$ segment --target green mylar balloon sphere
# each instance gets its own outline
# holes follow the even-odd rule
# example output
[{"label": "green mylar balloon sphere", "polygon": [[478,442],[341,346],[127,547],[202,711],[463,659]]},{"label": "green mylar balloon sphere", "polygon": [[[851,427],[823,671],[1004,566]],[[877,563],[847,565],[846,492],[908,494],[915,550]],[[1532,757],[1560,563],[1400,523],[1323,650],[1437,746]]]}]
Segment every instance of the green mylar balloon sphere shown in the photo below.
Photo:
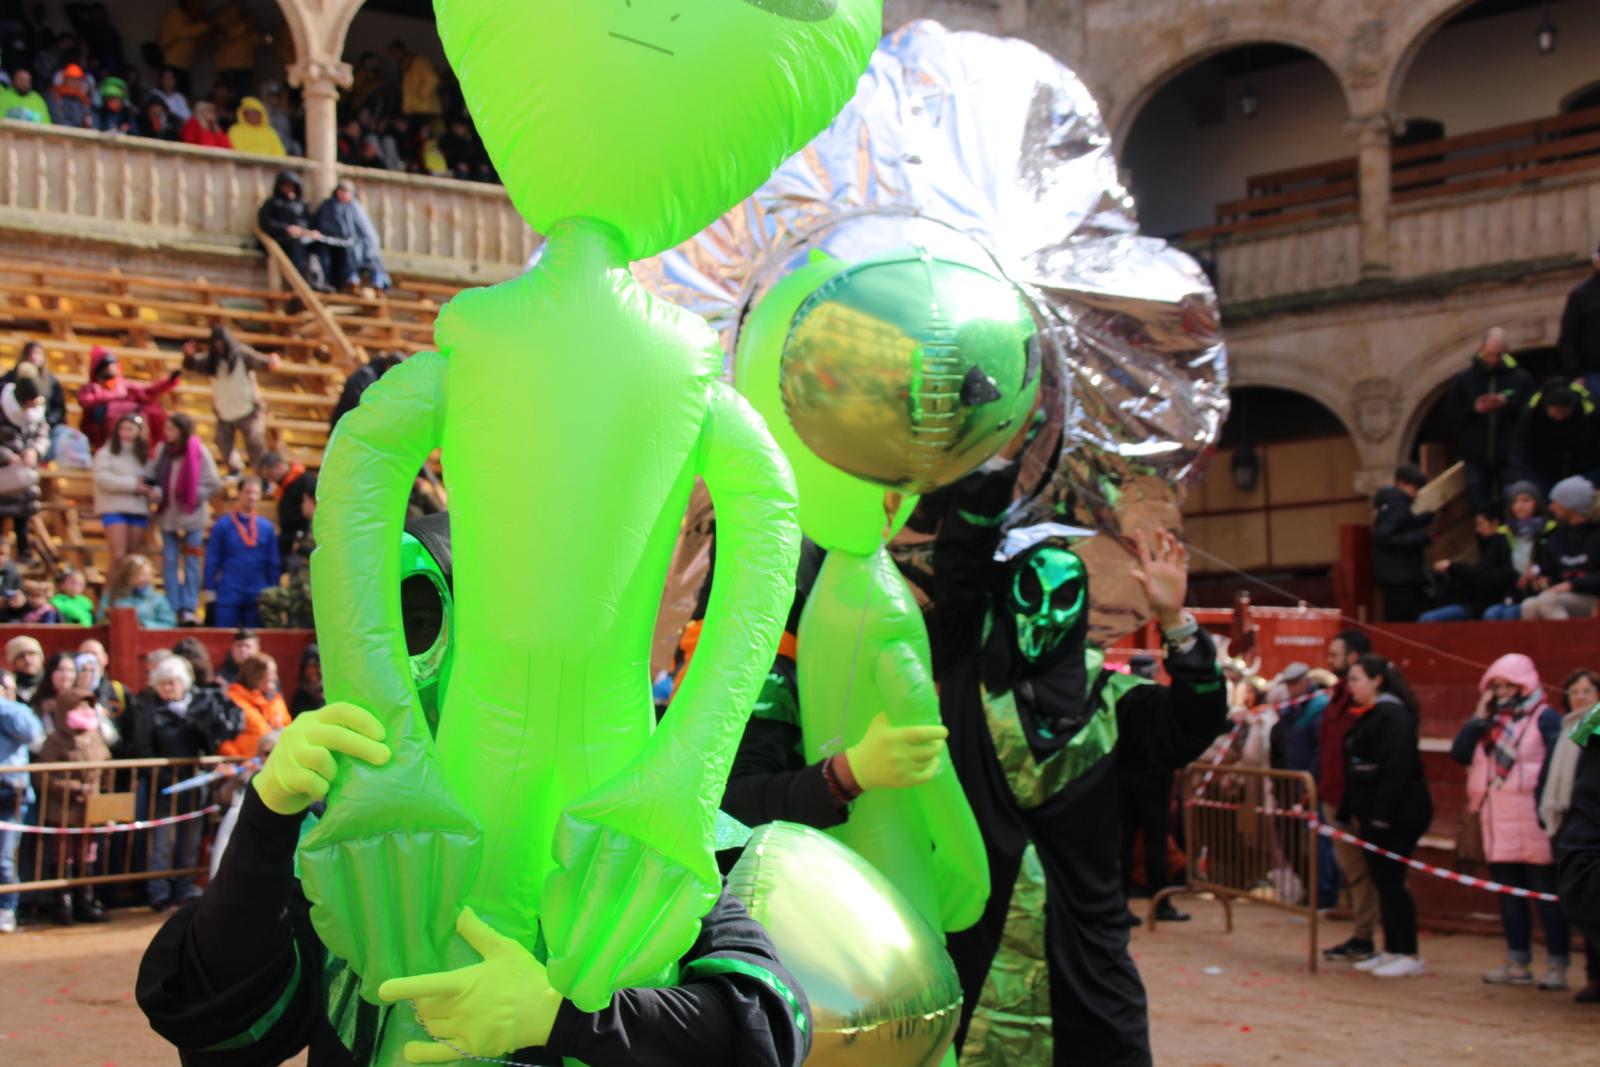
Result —
[{"label": "green mylar balloon sphere", "polygon": [[882,29],[881,0],[501,0],[434,0],[439,33],[479,133],[515,206],[535,230],[544,234],[558,220],[582,217],[608,224],[624,235],[628,259],[643,259],[687,240],[757,188],[781,163],[825,128],[853,94]]},{"label": "green mylar balloon sphere", "polygon": [[915,1067],[937,1063],[954,1038],[963,996],[954,966],[943,945],[943,938],[875,866],[817,829],[777,821],[758,827],[728,877],[728,889],[770,933],[786,968],[799,980],[811,1005],[814,1021],[813,1048],[806,1062],[813,1067]]},{"label": "green mylar balloon sphere", "polygon": [[1021,428],[1034,402],[1040,377],[1031,356],[1035,324],[1016,288],[980,270],[913,250],[871,260],[832,274],[798,309],[782,353],[781,388],[789,422],[812,452],[835,467],[872,482],[908,493],[922,493],[954,482],[985,461]]}]

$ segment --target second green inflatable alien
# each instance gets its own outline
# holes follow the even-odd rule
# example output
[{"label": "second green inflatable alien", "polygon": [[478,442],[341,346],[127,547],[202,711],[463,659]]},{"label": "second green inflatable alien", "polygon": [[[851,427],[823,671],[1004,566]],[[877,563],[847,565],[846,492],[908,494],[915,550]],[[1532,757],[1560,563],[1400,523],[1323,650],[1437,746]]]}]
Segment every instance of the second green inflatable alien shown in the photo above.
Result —
[{"label": "second green inflatable alien", "polygon": [[[590,0],[435,0],[440,35],[479,131],[516,207],[548,242],[537,266],[519,278],[454,298],[436,322],[437,353],[421,353],[389,373],[338,426],[320,480],[313,582],[328,699],[367,706],[384,721],[394,756],[386,767],[349,766],[300,859],[319,935],[360,974],[369,1000],[384,980],[477,962],[453,931],[462,905],[547,960],[551,983],[583,1010],[599,1010],[617,988],[666,980],[721,889],[711,847],[717,801],[749,710],[771,660],[791,599],[798,544],[792,476],[760,419],[719,377],[721,350],[704,322],[647,294],[631,277],[628,264],[688,238],[747,194],[826,125],[852,93],[881,28],[880,0],[708,0],[690,5]],[[435,739],[429,736],[399,627],[399,535],[411,480],[433,449],[440,448],[451,501],[455,653]],[[698,655],[664,724],[655,728],[648,665],[658,601],[685,504],[697,477],[706,482],[718,511],[719,566]]]}]

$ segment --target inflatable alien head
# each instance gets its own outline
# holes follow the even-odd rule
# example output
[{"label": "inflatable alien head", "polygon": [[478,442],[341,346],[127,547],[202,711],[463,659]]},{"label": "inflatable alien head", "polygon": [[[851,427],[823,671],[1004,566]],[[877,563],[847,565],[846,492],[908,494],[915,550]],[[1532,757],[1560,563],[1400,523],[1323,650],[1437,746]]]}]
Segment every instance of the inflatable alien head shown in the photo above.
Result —
[{"label": "inflatable alien head", "polygon": [[482,140],[516,208],[535,230],[547,234],[559,220],[582,217],[607,223],[620,233],[629,259],[646,258],[688,239],[749,194],[830,123],[853,94],[882,29],[880,0],[434,0],[438,31]]}]

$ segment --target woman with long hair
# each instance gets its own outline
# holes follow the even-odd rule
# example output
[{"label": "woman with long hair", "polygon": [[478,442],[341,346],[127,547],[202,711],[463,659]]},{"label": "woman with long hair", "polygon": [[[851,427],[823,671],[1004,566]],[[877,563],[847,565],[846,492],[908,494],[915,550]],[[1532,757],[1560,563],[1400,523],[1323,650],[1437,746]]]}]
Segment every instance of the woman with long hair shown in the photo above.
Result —
[{"label": "woman with long hair", "polygon": [[176,624],[176,617],[166,598],[157,593],[154,587],[154,572],[149,560],[140,553],[125,555],[114,572],[100,605],[100,621],[104,621],[112,608],[130,607],[135,609],[139,625],[146,628],[173,628]]},{"label": "woman with long hair", "polygon": [[57,728],[58,696],[75,688],[79,672],[73,654],[68,652],[57,652],[47,658],[41,680],[31,702],[47,735]]},{"label": "woman with long hair", "polygon": [[221,491],[222,484],[215,460],[196,434],[193,417],[180,412],[169,417],[163,440],[149,466],[148,477],[154,485],[158,504],[157,523],[163,538],[163,572],[166,597],[181,626],[199,624],[199,598],[203,577],[205,532],[211,521],[209,502]]},{"label": "woman with long hair", "polygon": [[[1419,704],[1395,666],[1382,656],[1368,654],[1349,667],[1346,680],[1354,705],[1350,711],[1356,720],[1346,736],[1344,745],[1346,788],[1337,816],[1342,821],[1354,820],[1357,834],[1378,847],[1409,858],[1432,819],[1432,804],[1418,748]],[[1355,967],[1381,978],[1413,977],[1427,972],[1419,953],[1416,905],[1406,885],[1407,865],[1369,851],[1363,856],[1378,894],[1385,950]]]},{"label": "woman with long hair", "polygon": [[[1600,671],[1580,669],[1568,676],[1563,685],[1565,715],[1561,722],[1559,737],[1551,754],[1539,808],[1540,818],[1553,843],[1555,856],[1559,858],[1562,850],[1561,829],[1572,803],[1581,748],[1572,738],[1573,732],[1586,717],[1600,705]],[[1581,1003],[1600,1003],[1600,945],[1585,937],[1586,983],[1573,999]]]},{"label": "woman with long hair", "polygon": [[146,466],[149,460],[149,445],[144,418],[131,412],[116,420],[110,439],[93,455],[94,508],[103,525],[109,556],[109,569],[114,571],[131,547],[136,548],[148,527],[153,490],[145,481]]},{"label": "woman with long hair", "polygon": [[246,759],[255,758],[261,740],[266,734],[290,725],[291,717],[279,690],[277,663],[268,655],[257,653],[248,657],[240,667],[238,680],[229,687],[227,695],[244,712],[244,726],[238,736],[220,746],[220,754]]}]

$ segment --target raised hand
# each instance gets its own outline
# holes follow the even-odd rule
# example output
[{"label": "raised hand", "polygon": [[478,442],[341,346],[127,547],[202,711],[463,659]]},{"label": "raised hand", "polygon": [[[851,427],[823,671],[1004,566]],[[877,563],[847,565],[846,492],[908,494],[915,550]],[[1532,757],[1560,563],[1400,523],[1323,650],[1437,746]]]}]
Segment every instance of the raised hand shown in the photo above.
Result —
[{"label": "raised hand", "polygon": [[1131,573],[1143,589],[1154,613],[1163,629],[1171,630],[1183,625],[1188,575],[1188,552],[1185,546],[1167,530],[1158,530],[1155,535],[1153,546],[1142,530],[1135,533],[1137,564]]}]

